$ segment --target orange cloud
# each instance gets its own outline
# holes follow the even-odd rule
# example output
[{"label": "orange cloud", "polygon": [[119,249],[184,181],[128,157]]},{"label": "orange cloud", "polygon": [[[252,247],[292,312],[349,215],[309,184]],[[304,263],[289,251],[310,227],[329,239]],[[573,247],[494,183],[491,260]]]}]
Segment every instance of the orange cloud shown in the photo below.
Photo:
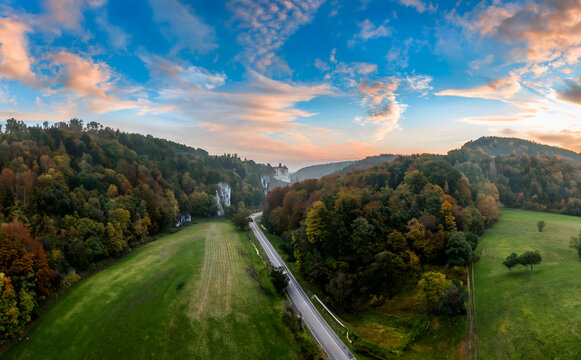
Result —
[{"label": "orange cloud", "polygon": [[104,100],[113,101],[115,99],[107,95],[106,91],[110,90],[112,86],[111,79],[111,72],[108,66],[103,63],[95,63],[89,60],[86,60],[77,55],[63,51],[49,56],[55,65],[60,65],[64,68],[59,69],[58,78],[66,87],[77,92],[81,95],[86,96],[93,96]]},{"label": "orange cloud", "polygon": [[571,130],[566,129],[556,132],[529,132],[528,135],[542,142],[547,143],[565,148],[579,152],[581,152],[581,130]]},{"label": "orange cloud", "polygon": [[513,53],[518,61],[541,62],[557,61],[575,65],[581,55],[581,0],[556,0],[554,1],[544,1],[537,4],[520,5],[512,4],[501,5],[495,4],[485,8],[477,10],[464,19],[465,27],[479,32],[483,35],[493,36],[511,44],[525,43],[525,49],[516,48]]},{"label": "orange cloud", "polygon": [[511,73],[510,76],[492,81],[485,85],[467,89],[452,89],[436,92],[435,95],[442,96],[452,96],[472,98],[476,98],[505,101],[513,99],[517,93],[521,90],[520,78],[516,73]]},{"label": "orange cloud", "polygon": [[28,26],[9,18],[0,18],[0,41],[1,45],[0,50],[0,77],[18,81],[30,86],[38,87],[39,83],[31,68],[33,60],[29,55],[27,50],[28,46],[28,42],[26,36],[31,30]]}]

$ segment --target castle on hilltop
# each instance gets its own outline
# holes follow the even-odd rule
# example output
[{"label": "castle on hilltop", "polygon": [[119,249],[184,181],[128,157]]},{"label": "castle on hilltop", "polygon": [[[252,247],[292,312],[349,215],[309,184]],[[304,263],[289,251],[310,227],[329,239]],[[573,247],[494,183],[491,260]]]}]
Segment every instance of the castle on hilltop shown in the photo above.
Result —
[{"label": "castle on hilltop", "polygon": [[288,168],[280,163],[279,163],[278,167],[275,167],[274,170],[275,170],[274,179],[278,180],[278,181],[290,183],[290,178],[288,172]]}]

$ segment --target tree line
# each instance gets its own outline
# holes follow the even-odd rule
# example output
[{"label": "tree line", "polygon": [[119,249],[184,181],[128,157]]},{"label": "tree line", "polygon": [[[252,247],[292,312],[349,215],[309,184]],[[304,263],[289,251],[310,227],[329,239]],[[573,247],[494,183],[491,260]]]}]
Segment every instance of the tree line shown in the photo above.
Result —
[{"label": "tree line", "polygon": [[342,176],[335,175],[316,180],[306,180],[288,187],[279,187],[270,192],[266,200],[263,221],[267,229],[282,236],[284,243],[283,247],[291,261],[295,261],[302,275],[323,290],[336,304],[345,308],[356,306],[357,302],[366,303],[374,297],[393,296],[409,286],[416,286],[425,267],[429,265],[467,265],[472,259],[473,250],[477,244],[479,235],[499,218],[499,193],[495,185],[484,178],[474,184],[444,156],[426,155],[412,155],[398,158],[392,162],[379,165],[370,169],[354,171]]},{"label": "tree line", "polygon": [[2,338],[8,338],[29,321],[40,304],[57,289],[69,287],[80,278],[79,273],[93,268],[97,262],[122,255],[151,239],[157,233],[170,230],[178,218],[183,215],[207,217],[215,215],[217,208],[215,194],[217,182],[227,182],[232,189],[232,203],[256,207],[262,205],[265,198],[259,176],[273,172],[271,167],[240,159],[237,155],[214,156],[201,149],[196,149],[148,135],[131,134],[105,127],[95,122],[85,124],[77,119],[62,123],[27,126],[21,121],[9,119],[0,135],[0,333]]}]

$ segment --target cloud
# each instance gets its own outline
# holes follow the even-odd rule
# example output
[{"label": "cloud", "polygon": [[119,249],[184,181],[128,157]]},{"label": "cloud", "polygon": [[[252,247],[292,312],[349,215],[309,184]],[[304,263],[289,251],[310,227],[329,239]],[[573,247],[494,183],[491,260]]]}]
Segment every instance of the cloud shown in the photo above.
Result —
[{"label": "cloud", "polygon": [[367,108],[367,114],[365,118],[360,120],[363,123],[370,123],[378,126],[373,138],[375,140],[381,140],[390,132],[397,129],[399,120],[408,105],[398,103],[395,92],[398,88],[400,83],[398,79],[392,77],[384,81],[370,82],[364,79],[360,81],[358,89],[364,97],[361,101],[361,105]]},{"label": "cloud", "polygon": [[524,45],[524,47],[515,47],[512,53],[514,60],[535,63],[554,61],[562,61],[569,64],[575,64],[581,55],[581,2],[577,0],[555,0],[536,3],[517,4],[513,3],[502,5],[498,2],[484,8],[478,8],[464,18],[463,23],[465,28],[476,31],[485,36],[491,36],[506,43],[516,45]]},{"label": "cloud", "polygon": [[480,70],[483,66],[491,64],[494,60],[494,54],[490,54],[485,57],[481,59],[477,59],[470,62],[469,63],[468,65],[470,69],[468,72],[472,73],[471,72]]},{"label": "cloud", "polygon": [[541,142],[547,143],[565,148],[574,151],[581,152],[581,130],[577,129],[564,129],[560,131],[546,131],[542,132],[536,131],[532,131],[528,133],[529,136]]},{"label": "cloud", "polygon": [[422,96],[427,95],[430,90],[433,90],[433,88],[430,84],[434,78],[428,75],[417,74],[412,76],[406,76],[406,80],[409,85],[412,89],[420,92]]},{"label": "cloud", "polygon": [[130,41],[131,36],[125,32],[122,28],[114,25],[110,23],[105,12],[104,12],[96,16],[95,20],[102,30],[108,35],[110,43],[117,49],[126,49]]},{"label": "cloud", "polygon": [[376,39],[378,38],[390,36],[392,32],[391,28],[385,26],[386,21],[381,25],[375,26],[368,18],[358,25],[360,29],[360,31],[354,35],[352,39],[348,41],[348,46],[351,47],[355,46],[359,42],[365,42],[371,39]]},{"label": "cloud", "polygon": [[233,14],[233,18],[241,31],[238,37],[238,42],[245,48],[242,61],[256,66],[261,70],[265,70],[270,67],[281,68],[289,70],[284,61],[276,53],[291,35],[295,33],[300,27],[311,22],[316,12],[325,0],[258,0],[254,1],[246,0],[231,0],[227,5]]},{"label": "cloud", "polygon": [[452,96],[472,98],[477,98],[493,100],[507,101],[513,99],[518,92],[522,89],[520,82],[520,77],[514,72],[507,77],[498,79],[491,81],[486,85],[465,89],[452,89],[436,92],[435,95],[442,96]]},{"label": "cloud", "polygon": [[179,64],[157,55],[142,55],[141,58],[149,69],[151,75],[158,79],[168,79],[164,83],[171,83],[175,86],[180,86],[189,89],[212,89],[225,84],[227,76],[223,73],[213,73],[203,68],[185,64]]},{"label": "cloud", "polygon": [[572,80],[565,80],[566,88],[562,90],[557,92],[557,98],[566,101],[576,104],[581,105],[581,76],[577,82]]},{"label": "cloud", "polygon": [[395,1],[404,6],[411,7],[415,8],[419,13],[422,13],[427,10],[431,11],[435,11],[435,7],[430,3],[428,6],[424,1],[418,0],[395,0]]},{"label": "cloud", "polygon": [[56,80],[67,88],[76,91],[82,96],[91,96],[110,101],[114,99],[105,93],[112,88],[111,76],[111,71],[107,65],[103,63],[96,63],[90,60],[86,60],[75,54],[64,51],[49,55],[49,57],[53,64],[57,66]]},{"label": "cloud", "polygon": [[192,8],[182,3],[178,0],[149,0],[149,3],[152,8],[154,21],[160,24],[162,32],[173,45],[171,50],[174,54],[184,49],[194,52],[205,53],[218,47],[215,41],[215,32],[213,28],[202,21],[194,12]]},{"label": "cloud", "polygon": [[43,20],[48,23],[49,21],[51,27],[58,24],[58,28],[62,27],[69,30],[81,30],[81,22],[83,21],[84,17],[82,13],[82,9],[85,5],[85,1],[71,0],[46,0],[45,5],[47,13]]},{"label": "cloud", "polygon": [[21,82],[32,87],[39,87],[39,84],[34,73],[31,68],[34,59],[29,56],[28,49],[28,42],[27,35],[32,30],[26,25],[10,18],[0,18],[0,77]]}]

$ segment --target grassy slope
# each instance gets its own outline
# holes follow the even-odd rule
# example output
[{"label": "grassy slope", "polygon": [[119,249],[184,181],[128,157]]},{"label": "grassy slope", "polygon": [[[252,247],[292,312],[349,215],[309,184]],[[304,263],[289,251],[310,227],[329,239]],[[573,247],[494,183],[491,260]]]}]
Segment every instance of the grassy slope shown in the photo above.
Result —
[{"label": "grassy slope", "polygon": [[8,359],[115,359],[144,358],[166,359],[195,358],[260,358],[265,359],[298,357],[292,345],[290,333],[281,322],[281,300],[268,295],[246,271],[253,262],[257,268],[262,264],[244,233],[236,233],[229,223],[213,221],[191,226],[148,245],[111,267],[82,282],[45,314],[27,335],[31,340],[18,343],[4,357]]},{"label": "grassy slope", "polygon": [[[570,237],[579,233],[581,218],[576,217],[517,210],[504,210],[500,221],[486,233],[479,246],[483,254],[475,269],[476,331],[479,341],[479,357],[485,359],[571,359],[581,357],[579,342],[581,327],[581,262],[574,249],[568,247]],[[544,261],[531,272],[527,272],[520,264],[510,273],[501,263],[513,250],[519,254],[528,250],[539,250]],[[538,233],[536,222],[543,219],[547,224],[543,232]]]}]

